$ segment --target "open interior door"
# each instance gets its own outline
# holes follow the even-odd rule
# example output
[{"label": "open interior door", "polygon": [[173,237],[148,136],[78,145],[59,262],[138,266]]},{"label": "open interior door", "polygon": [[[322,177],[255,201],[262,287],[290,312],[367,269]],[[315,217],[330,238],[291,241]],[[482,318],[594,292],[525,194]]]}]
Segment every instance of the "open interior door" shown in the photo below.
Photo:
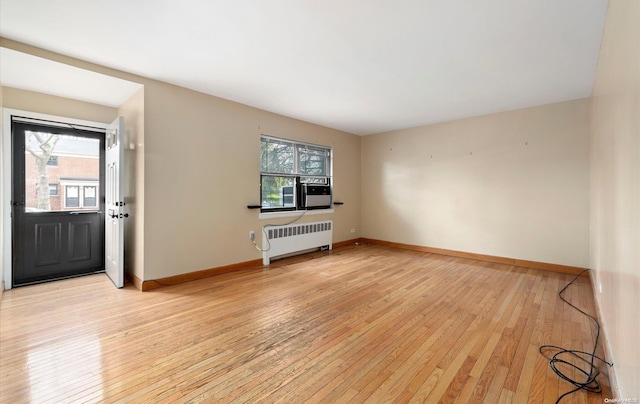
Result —
[{"label": "open interior door", "polygon": [[122,197],[121,189],[123,176],[122,164],[123,160],[124,126],[124,117],[118,117],[106,130],[106,147],[105,160],[106,164],[105,179],[105,271],[117,288],[122,288],[124,284],[124,219],[129,216],[124,211],[125,202]]}]

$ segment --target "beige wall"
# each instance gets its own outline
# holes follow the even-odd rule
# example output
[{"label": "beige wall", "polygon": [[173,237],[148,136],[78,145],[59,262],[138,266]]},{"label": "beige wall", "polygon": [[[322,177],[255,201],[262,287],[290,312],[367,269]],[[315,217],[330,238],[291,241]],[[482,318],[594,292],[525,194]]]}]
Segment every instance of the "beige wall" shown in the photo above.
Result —
[{"label": "beige wall", "polygon": [[126,206],[125,211],[131,216],[123,221],[125,228],[124,246],[125,260],[125,270],[141,280],[144,276],[144,155],[145,149],[144,144],[145,112],[144,87],[143,87],[118,108],[118,115],[124,117],[125,125],[125,143],[123,173],[124,179],[121,190]]},{"label": "beige wall", "polygon": [[359,227],[360,137],[307,123],[167,84],[155,83],[145,87],[145,279],[153,279],[262,258],[260,253],[254,248],[248,237],[249,230],[255,230],[259,236],[261,226],[268,223],[286,223],[292,218],[258,220],[258,210],[248,210],[246,204],[259,204],[259,140],[262,133],[280,137],[304,141],[333,147],[334,189],[336,200],[343,200],[345,205],[336,207],[333,214],[304,217],[301,222],[334,219],[334,242],[355,238],[359,233],[350,233],[350,229]]},{"label": "beige wall", "polygon": [[505,257],[583,267],[588,266],[588,172],[588,124],[589,102],[585,99],[518,110],[364,137],[362,143],[362,237]]},{"label": "beige wall", "polygon": [[603,327],[607,335],[621,398],[640,398],[640,154],[640,2],[633,0],[611,0],[609,5],[592,99],[591,128],[591,232],[590,266],[595,271],[596,299],[600,308]]}]

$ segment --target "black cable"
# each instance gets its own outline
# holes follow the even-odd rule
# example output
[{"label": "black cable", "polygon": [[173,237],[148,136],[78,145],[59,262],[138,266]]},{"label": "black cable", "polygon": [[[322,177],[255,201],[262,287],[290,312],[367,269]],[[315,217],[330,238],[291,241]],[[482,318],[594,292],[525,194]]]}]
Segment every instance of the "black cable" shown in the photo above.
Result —
[{"label": "black cable", "polygon": [[[564,298],[564,293],[581,275],[590,269],[586,269],[581,272],[558,293],[560,299],[593,321],[596,326],[596,335],[594,345],[592,352],[587,352],[578,350],[568,349],[554,345],[544,345],[540,346],[539,351],[543,356],[549,360],[550,365],[553,370],[561,379],[565,380],[576,387],[572,390],[567,392],[558,397],[555,404],[557,404],[565,397],[578,391],[583,390],[589,392],[598,393],[602,393],[602,387],[596,379],[600,373],[599,369],[595,364],[596,359],[612,367],[613,364],[595,355],[600,337],[600,326],[599,322],[596,318],[577,307]],[[575,380],[558,368],[558,365],[565,365],[574,371],[577,371],[585,376],[584,380]],[[563,358],[568,356],[571,359],[578,360],[585,363],[587,370]],[[544,351],[549,350],[557,351],[553,356],[547,356]]]}]

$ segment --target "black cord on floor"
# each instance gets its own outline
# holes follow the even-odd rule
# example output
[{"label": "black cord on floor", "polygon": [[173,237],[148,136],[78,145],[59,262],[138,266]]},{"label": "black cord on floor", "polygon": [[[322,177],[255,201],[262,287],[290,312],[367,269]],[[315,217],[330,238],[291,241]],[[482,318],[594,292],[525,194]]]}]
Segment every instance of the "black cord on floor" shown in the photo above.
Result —
[{"label": "black cord on floor", "polygon": [[[600,326],[599,322],[596,318],[577,307],[564,298],[564,293],[568,287],[574,283],[581,275],[590,269],[586,269],[580,273],[560,291],[558,295],[560,299],[593,321],[596,326],[596,335],[594,345],[592,352],[568,349],[553,345],[544,345],[540,346],[539,351],[543,356],[549,360],[550,365],[553,370],[559,377],[575,386],[574,389],[563,394],[556,400],[556,404],[558,404],[563,398],[580,390],[597,393],[603,392],[601,386],[596,379],[600,372],[595,363],[596,359],[612,367],[613,364],[595,355],[599,341],[600,333]],[[565,366],[570,370],[576,371],[585,376],[581,380],[577,380],[569,376],[557,366]],[[586,370],[582,367],[575,364],[575,362],[583,362]],[[544,351],[558,351],[554,354],[550,356]],[[573,358],[573,362],[569,361]]]}]

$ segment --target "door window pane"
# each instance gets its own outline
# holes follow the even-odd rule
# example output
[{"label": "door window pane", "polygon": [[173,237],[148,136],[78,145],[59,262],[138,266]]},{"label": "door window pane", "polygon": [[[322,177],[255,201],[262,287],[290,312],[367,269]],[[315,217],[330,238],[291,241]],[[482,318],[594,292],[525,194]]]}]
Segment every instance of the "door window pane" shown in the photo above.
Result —
[{"label": "door window pane", "polygon": [[99,199],[100,157],[100,139],[26,130],[25,135],[25,202],[26,212],[37,212],[71,210],[84,207],[95,208]]}]

